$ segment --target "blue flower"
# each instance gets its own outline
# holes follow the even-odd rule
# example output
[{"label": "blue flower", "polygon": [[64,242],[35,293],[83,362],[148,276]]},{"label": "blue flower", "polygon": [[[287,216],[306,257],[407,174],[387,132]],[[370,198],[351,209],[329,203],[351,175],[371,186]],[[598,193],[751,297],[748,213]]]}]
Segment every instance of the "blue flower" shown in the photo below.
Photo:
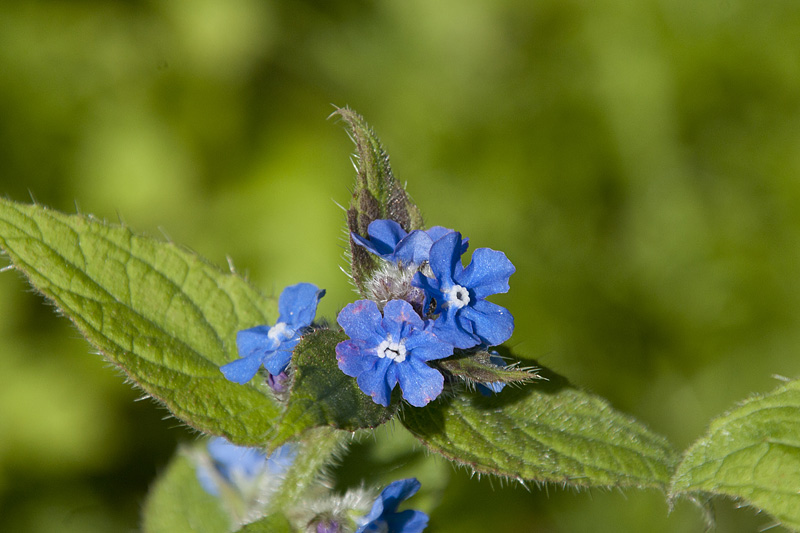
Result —
[{"label": "blue flower", "polygon": [[378,404],[389,406],[392,388],[399,382],[404,397],[411,405],[422,407],[438,396],[443,388],[443,375],[427,365],[426,361],[444,358],[453,353],[453,346],[440,340],[430,332],[425,330],[423,321],[408,302],[401,300],[392,300],[385,304],[383,318],[376,303],[370,300],[360,300],[346,306],[339,314],[337,320],[350,339],[340,343],[335,347],[339,367],[346,375],[357,378],[358,386]]},{"label": "blue flower", "polygon": [[508,279],[516,270],[504,253],[486,248],[477,249],[473,254],[471,264],[464,269],[461,262],[461,235],[457,232],[451,232],[438,239],[430,249],[430,266],[434,279],[417,272],[411,284],[422,288],[427,296],[425,308],[429,307],[431,298],[436,301],[435,313],[440,314],[434,323],[432,331],[440,338],[464,350],[482,343],[488,346],[498,345],[511,337],[514,325],[513,317],[505,308],[484,300],[489,295],[507,292],[509,288]]},{"label": "blue flower", "polygon": [[[400,262],[404,264],[420,264],[429,259],[429,252],[433,243],[443,236],[454,231],[440,226],[434,226],[427,230],[417,230],[407,233],[396,221],[380,219],[371,222],[367,229],[369,240],[355,233],[350,233],[354,241],[372,253],[390,262]],[[463,239],[462,244],[462,254],[468,247],[468,239]]]},{"label": "blue flower", "polygon": [[252,379],[262,365],[273,375],[277,375],[284,371],[290,362],[293,351],[305,329],[314,321],[318,301],[326,292],[309,283],[300,283],[284,289],[279,299],[279,318],[276,324],[271,327],[262,325],[238,332],[236,341],[240,358],[219,368],[228,380],[242,384],[246,383]]},{"label": "blue flower", "polygon": [[361,524],[355,533],[418,533],[423,531],[427,525],[429,517],[421,511],[407,510],[397,513],[397,508],[400,502],[414,495],[421,488],[418,479],[410,478],[393,482],[384,489],[374,503],[370,512],[360,520]]},{"label": "blue flower", "polygon": [[296,455],[296,450],[293,445],[285,445],[280,447],[268,457],[262,452],[256,448],[244,447],[232,444],[222,437],[217,437],[208,442],[207,448],[213,471],[206,466],[200,465],[196,472],[197,477],[203,488],[210,494],[216,496],[220,495],[219,481],[223,482],[240,490],[247,486],[252,485],[259,476],[266,474],[276,476],[282,475],[291,465]]}]

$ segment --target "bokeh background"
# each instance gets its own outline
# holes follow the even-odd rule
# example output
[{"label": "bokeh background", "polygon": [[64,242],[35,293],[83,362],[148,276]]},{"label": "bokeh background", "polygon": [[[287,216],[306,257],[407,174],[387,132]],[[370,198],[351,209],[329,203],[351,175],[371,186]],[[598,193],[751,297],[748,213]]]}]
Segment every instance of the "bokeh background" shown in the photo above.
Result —
[{"label": "bokeh background", "polygon": [[[431,223],[454,227],[470,237],[472,246],[504,250],[517,267],[510,294],[495,298],[516,316],[515,349],[608,399],[684,448],[703,433],[710,419],[752,394],[777,387],[777,376],[798,377],[800,367],[800,3],[792,1],[568,0],[257,1],[259,0],[0,2],[0,195],[124,222],[138,231],[184,243],[222,266],[228,257],[267,293],[303,280],[328,288],[320,313],[331,317],[354,296],[343,273],[343,213],[353,176],[350,141],[336,120],[326,120],[335,105],[351,105],[374,126],[392,157],[393,167]],[[0,276],[0,531],[136,531],[145,492],[179,443],[196,439],[163,409],[140,396],[12,271]],[[658,492],[574,491],[552,486],[523,488],[476,477],[420,453],[403,429],[395,426],[359,443],[336,470],[341,487],[418,475],[426,488],[416,502],[431,514],[431,531],[662,532],[701,531],[704,521],[693,506],[679,502],[672,514]],[[753,532],[771,525],[770,518],[721,499],[714,504],[720,532]]]}]

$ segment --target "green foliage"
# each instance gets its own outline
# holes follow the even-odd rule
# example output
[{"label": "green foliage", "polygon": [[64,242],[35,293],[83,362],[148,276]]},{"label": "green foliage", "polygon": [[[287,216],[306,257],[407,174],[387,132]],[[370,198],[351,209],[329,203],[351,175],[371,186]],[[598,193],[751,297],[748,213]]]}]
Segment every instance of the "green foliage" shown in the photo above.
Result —
[{"label": "green foliage", "polygon": [[347,376],[338,369],[334,351],[336,344],[348,338],[342,331],[318,330],[305,336],[295,350],[293,360],[296,368],[291,391],[273,446],[280,445],[284,440],[291,439],[306,429],[328,425],[351,432],[363,428],[373,428],[388,420],[394,413],[396,405],[385,408],[374,403],[370,397],[361,392],[354,379]]},{"label": "green foliage", "polygon": [[488,398],[476,394],[441,398],[423,409],[405,408],[401,422],[430,449],[477,472],[507,477],[523,481],[552,482],[574,486],[654,487],[666,490],[676,461],[675,453],[664,438],[652,432],[639,422],[614,410],[605,400],[571,386],[564,378],[543,370],[542,374],[548,381],[537,382],[518,388],[507,387],[502,393]]},{"label": "green foliage", "polygon": [[792,381],[767,394],[752,398],[711,422],[708,433],[689,448],[677,470],[671,491],[672,498],[687,493],[699,492],[708,495],[724,495],[746,502],[771,514],[787,527],[800,531],[800,381]]},{"label": "green foliage", "polygon": [[170,463],[151,488],[143,508],[142,527],[144,533],[173,533],[181,531],[190,531],[198,533],[217,533],[229,531],[231,526],[231,519],[222,507],[220,499],[207,493],[201,486],[197,480],[195,464],[189,456],[189,451],[185,449],[175,454]]},{"label": "green foliage", "polygon": [[[430,223],[457,226],[477,245],[502,248],[521,270],[503,302],[514,314],[519,328],[513,342],[668,435],[674,443],[689,444],[735,399],[773,388],[771,374],[799,375],[800,307],[798,238],[800,79],[797,74],[800,9],[798,2],[529,2],[290,2],[97,2],[2,3],[0,7],[0,139],[2,194],[24,201],[30,192],[41,202],[69,211],[76,200],[88,211],[112,218],[120,211],[132,226],[155,234],[159,226],[221,265],[227,253],[266,291],[307,279],[329,290],[321,312],[329,316],[350,300],[349,285],[333,264],[340,254],[341,214],[330,202],[343,199],[351,168],[340,155],[348,148],[337,127],[321,119],[333,103],[351,103],[380,127],[398,176],[406,180]],[[0,278],[3,410],[0,449],[0,531],[52,531],[81,522],[81,532],[125,529],[101,524],[108,515],[134,527],[138,505],[147,483],[142,464],[161,463],[175,441],[187,436],[160,421],[165,411],[144,401],[129,407],[129,391],[60,323],[8,273]],[[698,531],[702,525],[654,519],[656,509],[616,492],[506,491],[456,475],[433,519],[441,532],[474,532],[504,524],[507,531]],[[768,520],[718,498],[715,508],[722,532],[752,533]],[[455,511],[487,503],[480,516]],[[319,268],[320,257],[330,258],[331,268]]]},{"label": "green foliage", "polygon": [[222,271],[176,245],[133,234],[129,229],[80,215],[66,215],[37,206],[0,200],[0,246],[9,256],[15,268],[25,274],[33,286],[57,305],[76,325],[81,332],[110,361],[122,368],[137,385],[166,405],[173,414],[191,426],[206,432],[223,435],[236,444],[263,445],[269,438],[280,408],[266,386],[242,386],[226,381],[217,366],[237,357],[234,343],[236,331],[270,321],[276,313],[276,302],[261,295],[238,275]]}]

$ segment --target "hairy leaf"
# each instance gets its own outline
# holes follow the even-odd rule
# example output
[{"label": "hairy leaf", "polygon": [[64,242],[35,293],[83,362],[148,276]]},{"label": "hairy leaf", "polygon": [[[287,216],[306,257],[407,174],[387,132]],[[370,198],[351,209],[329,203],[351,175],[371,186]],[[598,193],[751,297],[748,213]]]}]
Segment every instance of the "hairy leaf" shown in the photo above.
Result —
[{"label": "hairy leaf", "polygon": [[253,382],[245,387],[225,380],[218,366],[236,358],[235,334],[239,330],[273,321],[277,314],[276,300],[263,296],[236,274],[224,272],[196,255],[173,244],[133,234],[128,228],[112,225],[87,216],[62,214],[39,206],[0,200],[0,245],[20,272],[74,322],[84,336],[146,392],[163,402],[175,416],[199,430],[227,437],[231,442],[242,445],[263,445],[269,438],[281,410],[267,386]]},{"label": "hairy leaf", "polygon": [[231,520],[218,498],[205,492],[197,480],[195,466],[184,450],[175,454],[166,470],[158,479],[150,491],[144,506],[142,520],[142,528],[145,533],[173,533],[179,531],[190,531],[200,533],[222,533],[230,530]]},{"label": "hairy leaf", "polygon": [[363,428],[373,428],[390,419],[396,409],[396,404],[387,408],[376,404],[358,388],[356,380],[346,375],[338,368],[334,346],[348,338],[343,332],[324,329],[305,335],[295,349],[293,360],[296,369],[291,392],[286,409],[272,445],[276,446],[310,428],[328,425],[351,432]]},{"label": "hairy leaf", "polygon": [[403,424],[431,450],[478,472],[524,480],[561,483],[576,486],[626,486],[666,488],[675,464],[674,452],[668,442],[631,417],[614,410],[605,400],[573,387],[562,377],[542,368],[540,375],[548,380],[530,383],[522,387],[508,387],[493,397],[484,397],[476,393],[442,398],[422,409],[405,406],[402,418]]},{"label": "hairy leaf", "polygon": [[[367,237],[367,229],[370,223],[377,219],[390,219],[396,221],[407,231],[423,228],[423,219],[419,210],[409,197],[404,188],[394,177],[389,162],[389,157],[375,133],[361,116],[348,108],[340,108],[334,113],[343,119],[356,146],[357,164],[357,176],[350,207],[347,213],[349,231]],[[371,272],[378,268],[377,258],[355,243],[351,237],[350,241],[352,277],[358,287],[364,295],[364,282]]]},{"label": "hairy leaf", "polygon": [[707,434],[692,445],[687,451],[675,475],[671,493],[672,497],[694,492],[723,495],[742,500],[769,513],[787,527],[800,530],[800,381],[793,381],[767,394],[749,399],[736,408],[713,421]]}]

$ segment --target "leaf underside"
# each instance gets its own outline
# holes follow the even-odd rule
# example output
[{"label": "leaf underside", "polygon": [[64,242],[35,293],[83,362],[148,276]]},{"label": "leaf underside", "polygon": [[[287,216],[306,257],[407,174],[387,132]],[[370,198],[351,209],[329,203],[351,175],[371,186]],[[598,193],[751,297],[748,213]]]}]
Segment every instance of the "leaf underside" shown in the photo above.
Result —
[{"label": "leaf underside", "polygon": [[254,383],[244,386],[227,381],[217,367],[236,358],[235,332],[259,324],[271,323],[277,315],[276,299],[264,297],[238,275],[220,270],[193,253],[175,245],[132,233],[130,229],[81,215],[67,215],[36,205],[19,204],[0,198],[0,247],[8,254],[15,268],[24,274],[35,288],[55,303],[59,310],[69,317],[88,340],[145,391],[165,404],[174,415],[193,427],[209,433],[222,435],[238,445],[260,445],[268,441],[281,408],[266,385]]},{"label": "leaf underside", "polygon": [[488,398],[475,393],[440,399],[423,409],[407,407],[403,410],[402,423],[430,449],[477,472],[517,479],[560,483],[573,486],[653,487],[665,490],[675,465],[674,452],[666,440],[632,418],[616,411],[603,399],[573,387],[563,378],[543,368],[539,373],[549,381],[530,383],[522,387],[508,387],[498,394]]},{"label": "leaf underside", "polygon": [[724,495],[744,501],[767,512],[787,527],[800,531],[800,381],[793,381],[765,395],[754,397],[713,421],[707,434],[689,448],[677,470],[671,492],[672,497],[695,492],[713,495]]}]

